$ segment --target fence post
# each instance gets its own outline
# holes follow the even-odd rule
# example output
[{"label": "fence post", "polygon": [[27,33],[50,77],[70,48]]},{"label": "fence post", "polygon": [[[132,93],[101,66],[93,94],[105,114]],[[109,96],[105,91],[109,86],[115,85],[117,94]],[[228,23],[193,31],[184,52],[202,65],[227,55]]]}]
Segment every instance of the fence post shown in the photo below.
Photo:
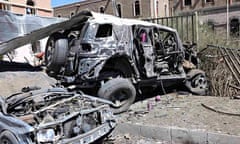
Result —
[{"label": "fence post", "polygon": [[198,30],[199,24],[198,13],[196,10],[195,15],[195,23],[196,29],[195,27],[196,33],[196,38],[197,48],[196,46],[197,50],[195,51],[199,52],[199,28]]}]

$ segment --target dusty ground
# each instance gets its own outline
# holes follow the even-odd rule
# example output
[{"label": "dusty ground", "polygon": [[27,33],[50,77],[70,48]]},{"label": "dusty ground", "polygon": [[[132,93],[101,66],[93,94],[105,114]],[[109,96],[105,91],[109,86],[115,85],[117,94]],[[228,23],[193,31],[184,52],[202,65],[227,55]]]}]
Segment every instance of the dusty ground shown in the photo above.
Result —
[{"label": "dusty ground", "polygon": [[[156,102],[154,98],[147,99],[143,101],[133,104],[129,112],[124,113],[119,116],[119,122],[127,122],[137,124],[149,125],[154,126],[170,126],[183,128],[196,129],[200,129],[212,132],[218,132],[227,134],[240,135],[240,116],[233,116],[218,113],[210,110],[201,105],[204,104],[213,108],[217,110],[229,113],[233,113],[237,115],[240,114],[240,100],[233,100],[227,97],[223,98],[224,97],[197,96],[187,95],[179,95],[174,93],[168,95],[162,96],[160,101]],[[152,103],[153,108],[149,111],[147,107],[149,102]]]},{"label": "dusty ground", "polygon": [[105,140],[104,144],[174,144],[176,143],[172,143],[164,141],[156,140],[142,137],[138,136],[135,136],[127,134],[118,134],[120,135],[113,136],[108,139]]},{"label": "dusty ground", "polygon": [[53,79],[49,77],[43,72],[0,72],[0,96],[8,96],[15,93],[21,92],[21,89],[24,87],[33,86],[37,86],[43,88],[48,88],[56,83],[56,80]]}]

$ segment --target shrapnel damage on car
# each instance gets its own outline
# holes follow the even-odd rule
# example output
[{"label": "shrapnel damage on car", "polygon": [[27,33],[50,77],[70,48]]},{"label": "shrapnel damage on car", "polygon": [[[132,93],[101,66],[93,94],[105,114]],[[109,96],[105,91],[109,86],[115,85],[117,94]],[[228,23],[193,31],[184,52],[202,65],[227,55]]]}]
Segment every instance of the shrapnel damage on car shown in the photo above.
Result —
[{"label": "shrapnel damage on car", "polygon": [[82,144],[95,142],[107,135],[113,130],[116,124],[115,118],[111,112],[108,104],[111,102],[80,93],[70,92],[63,88],[59,88],[46,89],[29,89],[25,92],[14,94],[6,98],[1,97],[0,102],[0,106],[1,110],[0,115],[0,143],[21,144],[30,144],[34,143],[39,144],[49,143],[60,144],[64,144],[77,143]]},{"label": "shrapnel damage on car", "polygon": [[[188,90],[196,94],[202,95],[206,94],[208,86],[205,73],[197,68],[198,64],[198,59],[191,46],[187,46],[183,45],[176,30],[168,27],[138,20],[124,19],[108,15],[85,11],[68,20],[73,24],[69,27],[63,28],[51,34],[46,45],[45,60],[48,74],[60,80],[64,86],[75,86],[76,90],[80,89],[106,99],[113,101],[114,105],[114,113],[119,113],[127,110],[132,103],[134,102],[136,95],[142,95],[146,89],[152,91],[180,85],[185,86]],[[82,17],[82,22],[72,23]]]}]

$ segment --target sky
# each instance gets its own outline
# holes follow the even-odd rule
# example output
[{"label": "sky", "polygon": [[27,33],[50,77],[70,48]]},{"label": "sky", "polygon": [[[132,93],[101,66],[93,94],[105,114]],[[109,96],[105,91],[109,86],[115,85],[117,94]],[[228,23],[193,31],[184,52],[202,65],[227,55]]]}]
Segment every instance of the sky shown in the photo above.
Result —
[{"label": "sky", "polygon": [[54,7],[63,5],[72,3],[81,1],[83,0],[51,0],[51,6]]}]

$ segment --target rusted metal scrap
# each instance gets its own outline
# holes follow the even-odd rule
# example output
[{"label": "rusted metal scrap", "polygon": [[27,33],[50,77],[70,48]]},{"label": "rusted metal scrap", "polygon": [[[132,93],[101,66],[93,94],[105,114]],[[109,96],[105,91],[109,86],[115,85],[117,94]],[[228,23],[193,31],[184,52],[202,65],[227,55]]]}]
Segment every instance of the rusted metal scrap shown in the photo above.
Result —
[{"label": "rusted metal scrap", "polygon": [[226,112],[219,110],[207,105],[202,103],[201,105],[205,108],[214,112],[226,115],[233,116],[240,116],[240,114],[238,113],[234,113]]},{"label": "rusted metal scrap", "polygon": [[211,45],[206,46],[209,47],[217,48],[220,52],[226,64],[226,65],[229,69],[233,75],[236,80],[239,86],[240,84],[240,60],[239,62],[240,56],[240,50],[238,49],[224,48],[226,47]]}]

